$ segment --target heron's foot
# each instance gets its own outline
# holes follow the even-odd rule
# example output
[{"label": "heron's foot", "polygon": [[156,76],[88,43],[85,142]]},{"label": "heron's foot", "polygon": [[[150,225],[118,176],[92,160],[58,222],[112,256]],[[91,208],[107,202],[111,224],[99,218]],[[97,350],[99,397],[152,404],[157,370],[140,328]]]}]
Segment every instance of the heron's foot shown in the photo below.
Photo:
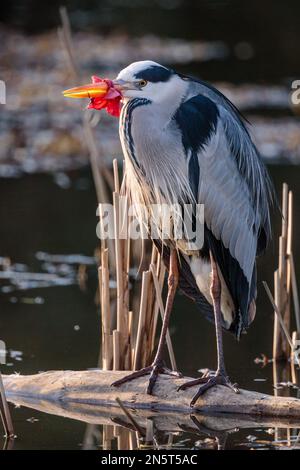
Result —
[{"label": "heron's foot", "polygon": [[190,406],[194,406],[197,400],[204,392],[213,387],[217,385],[221,385],[225,386],[229,388],[236,393],[240,393],[238,387],[236,383],[232,384],[229,378],[226,373],[220,371],[216,371],[213,375],[209,373],[205,374],[201,377],[197,379],[189,381],[181,385],[177,390],[184,390],[193,386],[197,385],[201,385],[191,401]]},{"label": "heron's foot", "polygon": [[141,369],[126,376],[121,379],[116,381],[111,384],[113,386],[119,386],[123,384],[133,380],[140,377],[150,374],[149,380],[147,388],[147,394],[152,394],[153,390],[155,384],[159,374],[163,374],[168,375],[172,377],[178,378],[182,377],[181,372],[173,371],[165,367],[164,366],[162,361],[155,361],[152,365]]}]

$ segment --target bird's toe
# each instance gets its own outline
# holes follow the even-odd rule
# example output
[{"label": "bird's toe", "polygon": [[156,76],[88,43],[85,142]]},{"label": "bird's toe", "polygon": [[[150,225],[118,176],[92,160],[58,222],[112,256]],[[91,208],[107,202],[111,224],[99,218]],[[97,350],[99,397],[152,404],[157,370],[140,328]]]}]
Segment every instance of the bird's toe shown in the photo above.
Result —
[{"label": "bird's toe", "polygon": [[200,386],[197,392],[193,397],[190,404],[192,407],[196,403],[197,399],[205,392],[209,389],[217,385],[221,385],[225,386],[229,388],[236,393],[240,393],[238,387],[236,383],[231,383],[227,375],[217,371],[213,376],[211,373],[205,373],[202,377],[184,383],[178,387],[177,391],[184,390],[193,386],[200,385]]}]

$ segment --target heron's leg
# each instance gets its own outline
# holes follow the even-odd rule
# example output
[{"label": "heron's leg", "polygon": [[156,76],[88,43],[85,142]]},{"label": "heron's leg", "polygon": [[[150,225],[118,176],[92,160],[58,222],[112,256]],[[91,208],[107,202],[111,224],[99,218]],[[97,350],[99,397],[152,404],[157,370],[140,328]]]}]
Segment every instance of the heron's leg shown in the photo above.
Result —
[{"label": "heron's leg", "polygon": [[[168,281],[168,291],[165,309],[165,313],[163,321],[161,333],[157,350],[152,366],[153,368],[151,373],[147,390],[147,393],[151,394],[158,375],[162,371],[163,363],[162,356],[163,358],[163,351],[166,341],[166,337],[171,313],[178,284],[179,277],[178,268],[178,262],[177,253],[175,249],[171,247],[170,254],[170,259]],[[178,372],[174,374],[178,376]]]},{"label": "heron's leg", "polygon": [[157,350],[154,360],[151,366],[146,367],[138,371],[132,373],[113,383],[112,386],[118,386],[142,376],[146,375],[150,373],[149,383],[147,389],[147,394],[152,394],[153,388],[159,374],[161,373],[180,378],[181,374],[175,371],[171,371],[163,366],[163,351],[166,341],[166,336],[173,304],[179,279],[177,254],[176,250],[172,248],[170,251],[170,259],[168,281],[168,291],[165,309],[165,313],[163,321],[161,333]]},{"label": "heron's leg", "polygon": [[223,340],[221,322],[221,284],[220,279],[218,273],[217,266],[212,254],[210,250],[210,258],[212,270],[211,294],[213,302],[214,315],[215,323],[216,339],[217,347],[217,372],[225,376],[227,375],[226,373],[224,357]]},{"label": "heron's leg", "polygon": [[210,258],[212,270],[211,295],[212,296],[214,312],[217,349],[217,370],[215,374],[207,374],[200,378],[188,382],[179,387],[180,391],[198,384],[202,384],[193,398],[192,397],[191,406],[193,406],[197,400],[205,391],[214,386],[219,384],[224,385],[232,389],[235,393],[239,393],[239,391],[236,384],[232,384],[229,379],[226,372],[224,357],[221,321],[221,284],[216,263],[211,252],[210,253]]}]

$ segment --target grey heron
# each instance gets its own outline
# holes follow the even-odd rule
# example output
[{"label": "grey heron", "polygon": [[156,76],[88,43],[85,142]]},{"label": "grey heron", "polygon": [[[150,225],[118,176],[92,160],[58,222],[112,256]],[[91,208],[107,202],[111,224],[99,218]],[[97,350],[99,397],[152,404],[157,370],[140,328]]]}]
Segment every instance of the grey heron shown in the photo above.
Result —
[{"label": "grey heron", "polygon": [[[250,135],[247,124],[235,106],[216,88],[200,80],[185,76],[155,62],[147,60],[133,63],[121,71],[111,86],[120,93],[122,101],[119,129],[119,133],[126,164],[126,184],[133,202],[137,204],[182,204],[187,202],[204,204],[204,242],[201,248],[190,252],[185,244],[174,239],[155,242],[162,253],[168,269],[168,290],[164,319],[157,351],[153,363],[141,370],[132,373],[113,384],[117,386],[141,376],[150,374],[147,392],[151,394],[159,373],[175,374],[164,367],[162,357],[172,307],[177,287],[196,302],[204,316],[214,322],[216,331],[218,365],[215,373],[206,375],[182,385],[181,389],[200,384],[199,389],[191,401],[192,406],[203,392],[217,384],[223,384],[238,393],[237,385],[230,382],[225,367],[222,338],[222,329],[232,331],[238,339],[254,320],[256,309],[256,257],[265,250],[271,234],[270,215],[270,202],[272,198],[272,186],[266,169]],[[93,105],[93,93],[88,93]]]}]

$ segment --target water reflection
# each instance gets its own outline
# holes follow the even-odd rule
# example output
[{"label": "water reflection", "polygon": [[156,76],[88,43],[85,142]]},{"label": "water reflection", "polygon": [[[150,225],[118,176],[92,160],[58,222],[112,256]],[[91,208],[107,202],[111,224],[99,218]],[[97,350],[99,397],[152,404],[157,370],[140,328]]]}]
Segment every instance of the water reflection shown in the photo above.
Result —
[{"label": "water reflection", "polygon": [[[112,407],[105,407],[80,404],[55,403],[45,400],[14,398],[13,402],[29,408],[29,414],[34,414],[35,418],[30,420],[31,431],[27,424],[27,432],[33,433],[33,445],[36,445],[36,432],[32,429],[45,420],[45,416],[51,414],[86,423],[85,429],[81,428],[80,435],[82,440],[76,443],[83,449],[101,449],[105,450],[116,449],[126,450],[141,449],[213,449],[217,450],[247,448],[251,449],[286,448],[300,449],[299,433],[300,427],[300,422],[292,419],[267,418],[233,414],[220,414],[210,415],[198,413],[189,414],[169,412],[156,413],[148,410],[129,410],[131,418],[127,417],[117,405]],[[64,422],[70,425],[73,421],[59,421],[56,417],[55,425],[64,427]],[[16,447],[22,446],[23,434],[15,442]],[[37,449],[44,445],[39,441]]]}]

